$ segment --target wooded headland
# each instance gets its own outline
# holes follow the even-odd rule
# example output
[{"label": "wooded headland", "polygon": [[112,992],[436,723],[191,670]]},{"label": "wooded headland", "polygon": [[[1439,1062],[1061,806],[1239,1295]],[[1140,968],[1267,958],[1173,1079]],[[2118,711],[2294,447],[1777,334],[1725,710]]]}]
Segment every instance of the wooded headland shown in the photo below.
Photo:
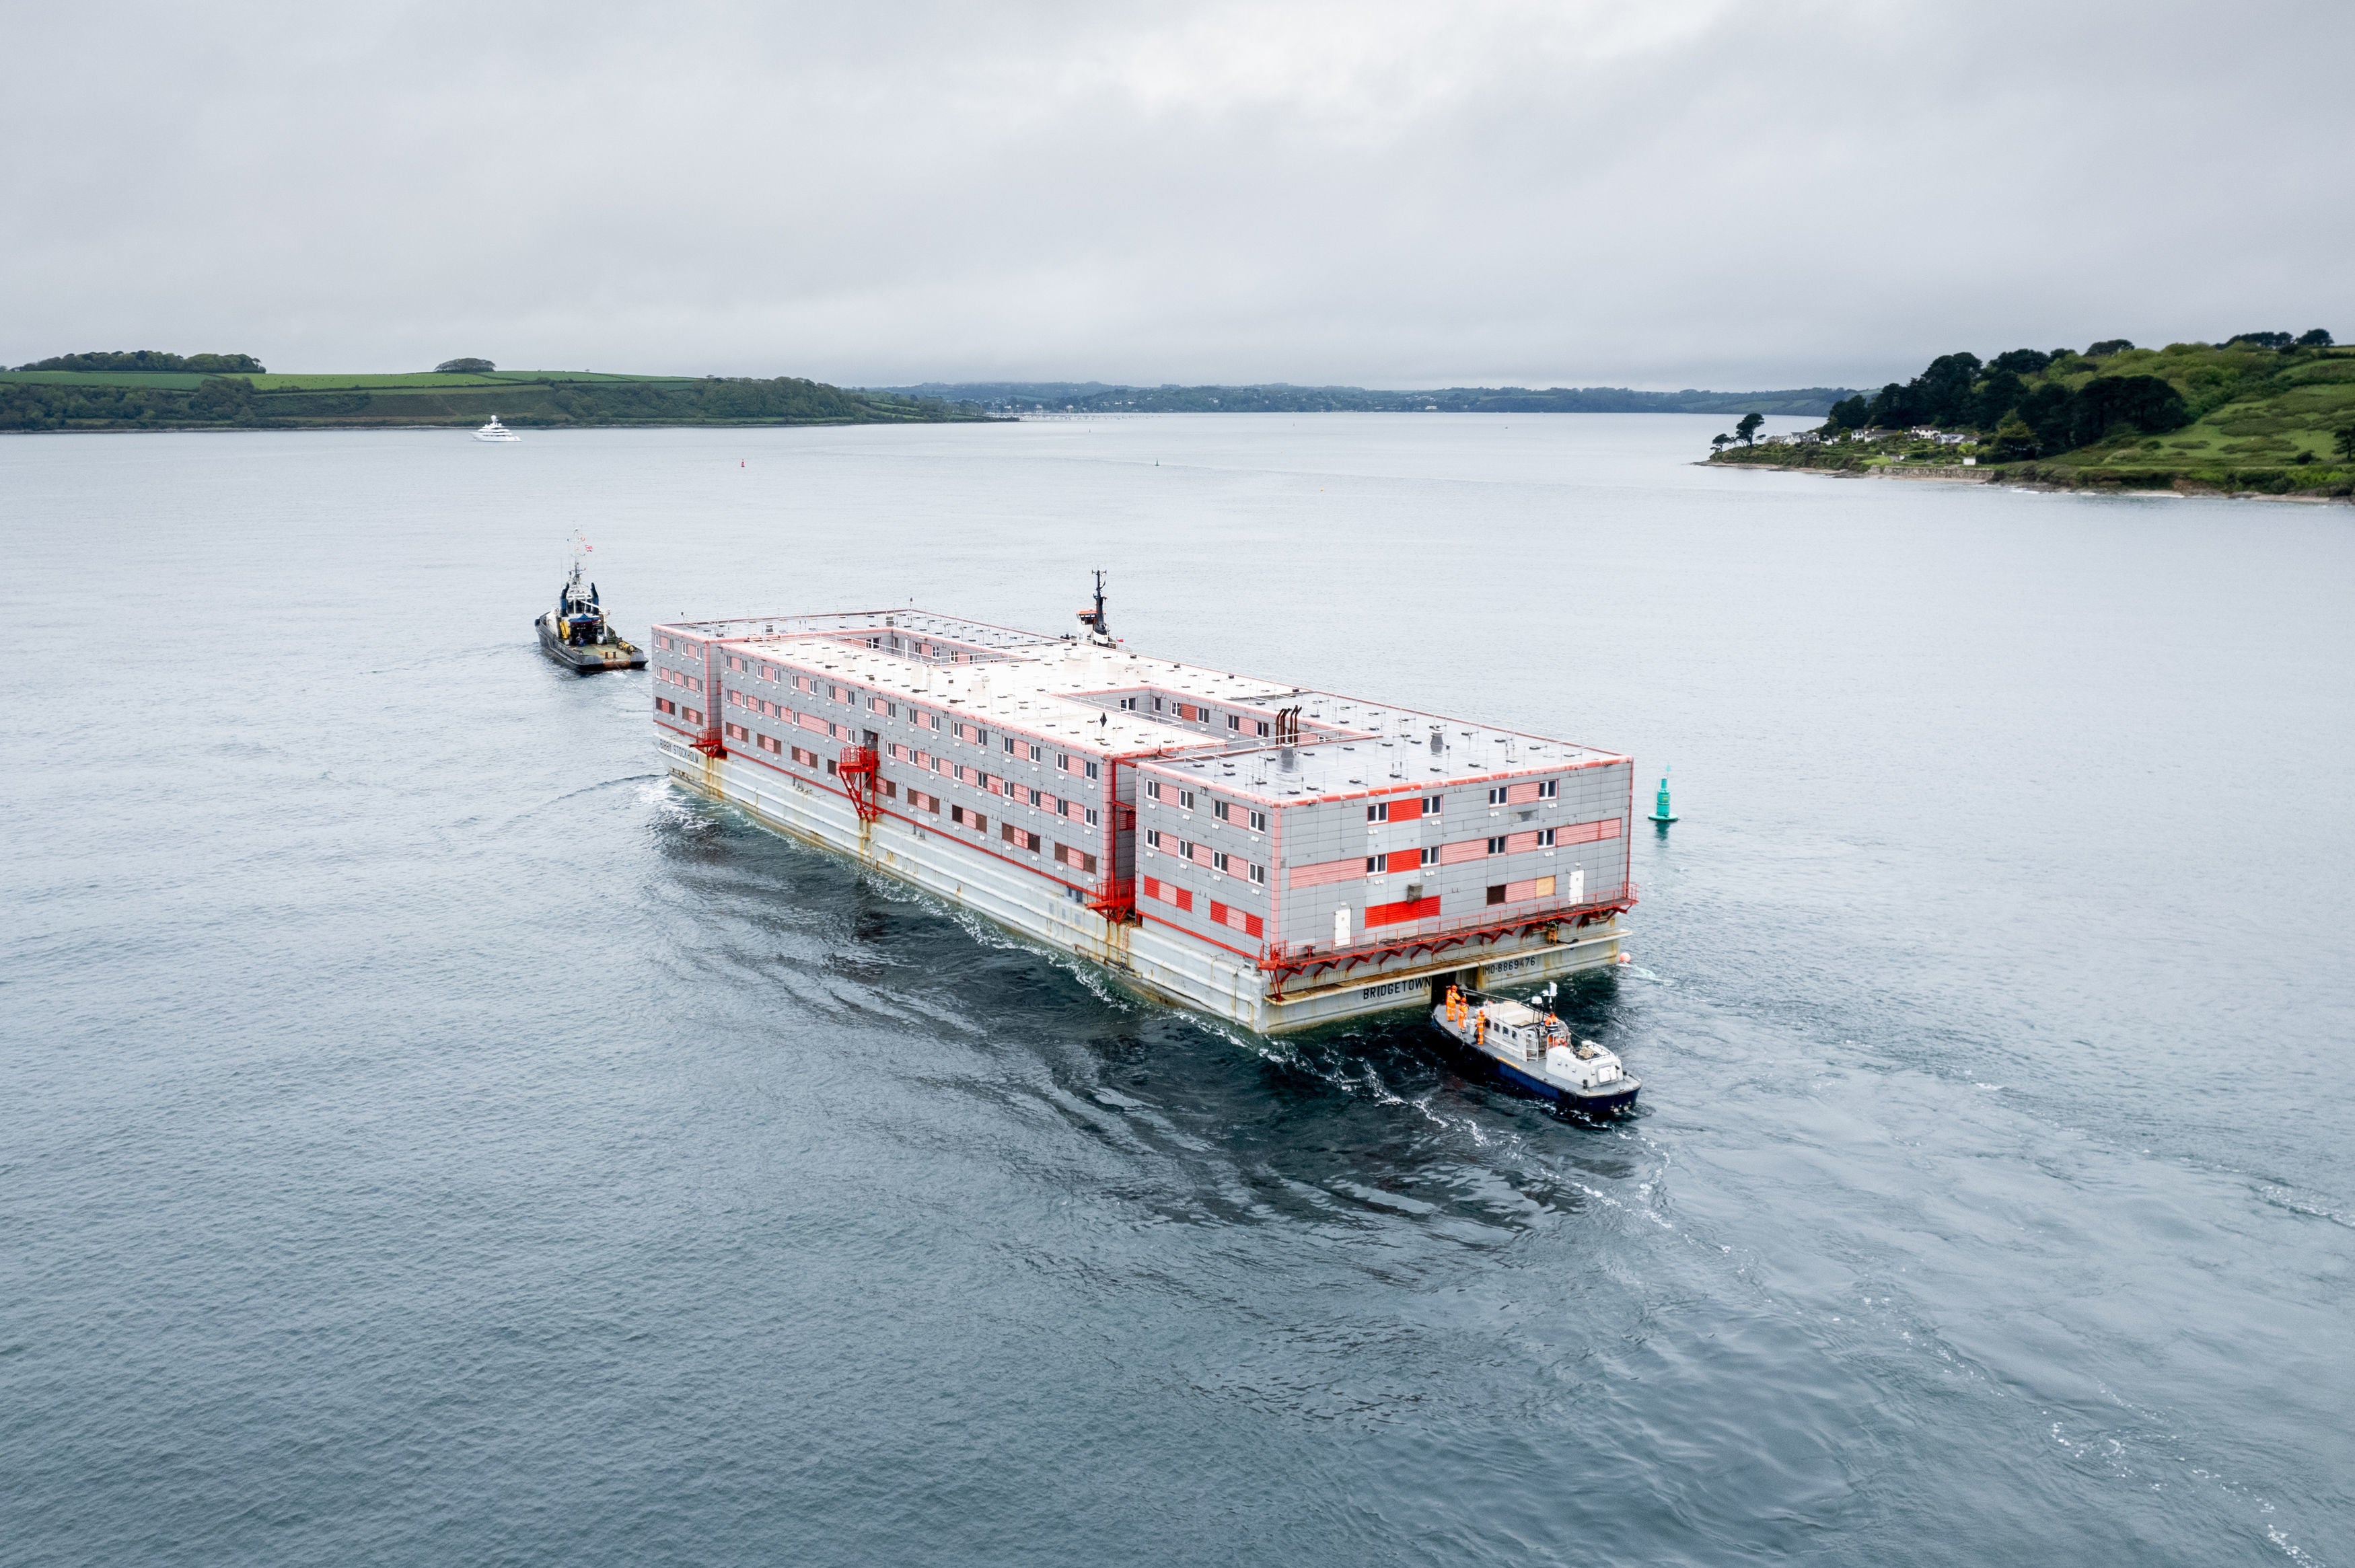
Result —
[{"label": "wooded headland", "polygon": [[2182,343],[2150,350],[2114,338],[2083,350],[2012,350],[1985,361],[1967,352],[1943,355],[1910,381],[1840,401],[1817,430],[1756,441],[1753,426],[1721,438],[1711,461],[1855,472],[1966,468],[1990,482],[2042,483],[2074,488],[2202,490],[2278,495],[2347,496],[2355,493],[2355,349],[2337,346],[2328,331],[2245,333],[2219,344]]},{"label": "wooded headland", "polygon": [[983,410],[934,398],[850,390],[803,378],[651,376],[581,371],[497,371],[480,360],[449,362],[453,368],[415,374],[270,374],[252,356],[126,351],[68,355],[0,372],[0,431],[386,428],[479,425],[494,417],[520,429],[579,426],[773,425],[935,422],[987,418]]}]

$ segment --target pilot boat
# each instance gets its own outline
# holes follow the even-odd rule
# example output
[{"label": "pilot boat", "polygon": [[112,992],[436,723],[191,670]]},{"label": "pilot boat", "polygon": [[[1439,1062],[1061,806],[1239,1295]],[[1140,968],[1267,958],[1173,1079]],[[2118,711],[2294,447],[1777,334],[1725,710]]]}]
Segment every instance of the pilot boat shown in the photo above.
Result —
[{"label": "pilot boat", "polygon": [[595,583],[583,581],[582,555],[588,546],[577,541],[570,571],[560,589],[557,607],[538,618],[537,628],[541,646],[550,656],[580,672],[644,667],[647,661],[644,651],[615,634],[604,617]]},{"label": "pilot boat", "polygon": [[[1433,1010],[1433,1022],[1450,1038],[1494,1064],[1507,1080],[1589,1115],[1607,1115],[1632,1106],[1641,1086],[1614,1053],[1591,1040],[1578,1040],[1555,1014],[1531,1004],[1451,985],[1443,1002]],[[1536,1000],[1550,1002],[1556,992],[1550,984]]]},{"label": "pilot boat", "polygon": [[513,443],[521,440],[518,434],[502,424],[495,414],[487,423],[474,432],[474,439],[479,441]]}]

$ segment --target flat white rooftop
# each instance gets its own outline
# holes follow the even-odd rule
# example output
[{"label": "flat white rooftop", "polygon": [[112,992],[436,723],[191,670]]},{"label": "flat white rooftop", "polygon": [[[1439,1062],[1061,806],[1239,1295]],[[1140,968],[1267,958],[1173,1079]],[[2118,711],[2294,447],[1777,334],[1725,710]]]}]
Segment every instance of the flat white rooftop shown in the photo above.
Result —
[{"label": "flat white rooftop", "polygon": [[[1624,761],[1620,755],[1506,729],[1089,643],[911,609],[664,623],[655,628],[657,646],[685,639],[751,660],[767,659],[880,695],[1051,739],[1067,749],[1124,758],[1150,757],[1161,766],[1214,778],[1226,789],[1283,800],[1385,791]],[[1293,710],[1298,744],[1282,746],[1285,710]]]}]

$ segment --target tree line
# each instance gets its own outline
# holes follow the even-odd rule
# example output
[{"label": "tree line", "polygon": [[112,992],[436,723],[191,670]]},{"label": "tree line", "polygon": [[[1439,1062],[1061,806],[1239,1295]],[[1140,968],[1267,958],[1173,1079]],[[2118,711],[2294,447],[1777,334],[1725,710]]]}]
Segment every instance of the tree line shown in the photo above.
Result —
[{"label": "tree line", "polygon": [[213,375],[266,374],[266,367],[254,356],[240,354],[200,354],[186,356],[159,350],[91,352],[60,355],[16,366],[18,371],[118,372],[129,371],[192,373]]},{"label": "tree line", "polygon": [[[2119,338],[2093,343],[2082,355],[2071,350],[2014,349],[1985,361],[1967,352],[1942,355],[1907,383],[1889,383],[1869,398],[1859,393],[1833,405],[1824,429],[1833,434],[1862,429],[1906,429],[1922,426],[1978,432],[1997,461],[2026,460],[2069,450],[2095,442],[2121,425],[2143,434],[2161,434],[2191,423],[2196,415],[2179,390],[2161,376],[2136,374],[2103,375],[2100,362],[2135,348],[2129,340]],[[2295,338],[2286,332],[2235,334],[2223,346],[2286,354],[2330,347],[2331,334],[2318,327]],[[2065,377],[2091,371],[2090,377],[2073,385]]]}]

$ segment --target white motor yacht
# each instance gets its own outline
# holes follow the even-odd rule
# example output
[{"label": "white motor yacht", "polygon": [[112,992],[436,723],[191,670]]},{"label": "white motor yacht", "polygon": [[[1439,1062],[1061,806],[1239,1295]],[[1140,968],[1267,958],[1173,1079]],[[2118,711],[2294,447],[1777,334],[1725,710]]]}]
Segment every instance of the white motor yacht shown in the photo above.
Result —
[{"label": "white motor yacht", "polygon": [[486,424],[474,432],[474,439],[479,441],[511,443],[520,441],[520,436],[502,424],[495,414]]}]

